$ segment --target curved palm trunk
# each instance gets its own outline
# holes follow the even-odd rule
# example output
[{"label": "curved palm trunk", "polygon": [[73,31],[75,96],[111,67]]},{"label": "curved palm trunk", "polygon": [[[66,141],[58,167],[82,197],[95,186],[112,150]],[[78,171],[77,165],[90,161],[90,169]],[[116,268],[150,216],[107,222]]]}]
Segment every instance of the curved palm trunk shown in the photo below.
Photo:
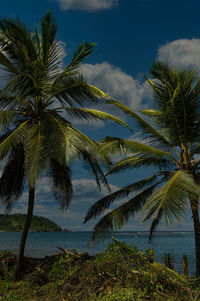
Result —
[{"label": "curved palm trunk", "polygon": [[35,195],[35,187],[30,187],[29,190],[29,198],[28,207],[25,224],[24,227],[21,237],[20,245],[18,255],[17,261],[16,278],[20,278],[21,273],[23,266],[24,253],[27,236],[30,226],[33,214],[34,201]]},{"label": "curved palm trunk", "polygon": [[191,199],[190,198],[190,202],[192,213],[193,221],[194,225],[195,243],[196,261],[196,277],[199,277],[200,275],[200,225],[199,214],[198,205],[198,201]]}]

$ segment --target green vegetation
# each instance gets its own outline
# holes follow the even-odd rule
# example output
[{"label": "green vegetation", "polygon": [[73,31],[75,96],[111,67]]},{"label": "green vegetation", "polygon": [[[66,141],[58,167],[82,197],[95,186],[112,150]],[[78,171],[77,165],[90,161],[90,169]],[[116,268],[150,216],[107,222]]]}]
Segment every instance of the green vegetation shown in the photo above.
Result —
[{"label": "green vegetation", "polygon": [[200,300],[200,290],[198,289],[199,281],[186,278],[174,271],[152,261],[152,256],[150,251],[142,252],[123,243],[115,240],[115,242],[109,245],[106,251],[98,254],[94,257],[90,256],[86,253],[71,252],[66,250],[61,254],[51,256],[42,260],[36,259],[25,258],[25,269],[23,278],[19,283],[13,280],[16,256],[8,252],[4,252],[0,253],[0,294],[3,301],[68,301],[123,301],[146,300],[158,300],[179,301]]},{"label": "green vegetation", "polygon": [[[25,222],[26,218],[26,214],[16,214],[8,215],[0,214],[0,231],[13,232],[21,232],[23,229]],[[61,230],[63,229],[54,222],[46,218],[38,216],[33,216],[32,219],[30,227],[30,231],[45,232],[63,231]]]},{"label": "green vegetation", "polygon": [[131,196],[131,198],[122,205],[106,214],[95,226],[92,240],[94,240],[105,235],[107,231],[122,228],[124,224],[132,217],[141,212],[144,214],[144,222],[151,219],[150,238],[163,217],[167,224],[172,223],[174,218],[179,221],[183,218],[186,208],[190,206],[193,220],[195,237],[196,257],[196,275],[200,277],[200,220],[199,216],[200,176],[200,162],[199,158],[200,148],[200,79],[193,70],[178,70],[162,62],[155,62],[152,67],[150,73],[152,79],[146,78],[153,90],[154,102],[152,108],[136,112],[116,101],[108,101],[108,103],[113,104],[131,118],[141,134],[141,138],[142,142],[132,139],[122,139],[115,137],[108,137],[102,141],[102,145],[100,152],[105,155],[129,155],[113,165],[108,174],[114,174],[129,169],[147,168],[152,167],[152,175],[120,189],[96,202],[89,210],[84,222],[101,214],[116,200]]}]

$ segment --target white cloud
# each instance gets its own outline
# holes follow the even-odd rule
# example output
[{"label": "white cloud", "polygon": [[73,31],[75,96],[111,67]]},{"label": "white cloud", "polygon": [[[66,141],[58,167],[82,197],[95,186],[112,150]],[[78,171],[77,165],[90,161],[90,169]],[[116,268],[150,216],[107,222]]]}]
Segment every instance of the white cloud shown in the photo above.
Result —
[{"label": "white cloud", "polygon": [[56,1],[60,4],[61,10],[76,10],[76,9],[80,10],[84,10],[89,12],[93,12],[101,10],[108,9],[118,4],[118,0],[58,0]]},{"label": "white cloud", "polygon": [[[81,67],[81,71],[88,83],[93,85],[97,87],[107,94],[113,99],[119,101],[130,108],[137,110],[145,106],[144,102],[145,98],[151,99],[151,91],[149,86],[146,82],[142,82],[136,79],[122,71],[119,67],[111,65],[107,62],[103,62],[92,65],[93,64],[83,64]],[[99,105],[93,108],[109,113],[116,116],[125,121],[126,121],[126,117],[124,113],[113,105],[108,105],[103,101],[97,104]],[[105,125],[105,122],[101,121],[94,120],[89,123],[91,129],[97,130]],[[71,122],[74,124],[88,127],[88,123],[86,121],[82,121],[77,120]]]},{"label": "white cloud", "polygon": [[179,39],[161,46],[158,50],[158,58],[159,60],[163,60],[175,66],[183,68],[193,68],[200,72],[200,39]]},{"label": "white cloud", "polygon": [[98,64],[82,64],[81,70],[83,74],[89,83],[96,86],[101,89],[106,93],[113,99],[120,101],[127,106],[133,109],[138,109],[141,105],[144,98],[149,96],[149,88],[146,83],[142,83],[131,76],[122,71],[121,69],[106,62]]},{"label": "white cloud", "polygon": [[[93,196],[93,200],[97,197],[103,197],[103,196],[108,194],[109,192],[103,185],[101,191],[99,193],[95,180],[91,179],[81,178],[82,179],[77,179],[72,181],[73,184],[74,194],[73,198],[76,199],[76,198],[81,196],[82,199],[86,199],[87,200]],[[113,192],[119,189],[117,186],[110,184],[110,188],[112,192]]]}]

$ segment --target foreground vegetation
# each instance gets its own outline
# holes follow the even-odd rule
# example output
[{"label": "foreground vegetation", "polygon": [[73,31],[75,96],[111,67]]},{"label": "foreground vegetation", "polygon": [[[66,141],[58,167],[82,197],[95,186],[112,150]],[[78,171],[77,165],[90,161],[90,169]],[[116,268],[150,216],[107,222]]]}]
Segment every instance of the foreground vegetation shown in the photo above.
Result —
[{"label": "foreground vegetation", "polygon": [[16,256],[9,252],[3,251],[0,255],[0,300],[5,301],[23,300],[29,301],[40,300],[44,301],[51,300],[74,301],[79,300],[84,301],[104,301],[111,300],[115,301],[144,300],[200,300],[200,280],[188,279],[174,271],[169,269],[158,263],[153,262],[152,255],[149,249],[145,252],[138,251],[136,247],[132,247],[116,240],[108,246],[107,250],[94,256],[90,256],[86,253],[71,252],[66,250],[61,249],[62,253],[41,259],[25,258],[25,262],[23,278],[21,281],[14,281]]},{"label": "foreground vegetation", "polygon": [[[23,230],[26,218],[26,214],[14,214],[10,215],[0,214],[0,231],[11,232],[20,232]],[[30,231],[43,232],[53,232],[62,231],[62,228],[59,226],[54,222],[46,218],[38,216],[33,216],[30,227]]]}]

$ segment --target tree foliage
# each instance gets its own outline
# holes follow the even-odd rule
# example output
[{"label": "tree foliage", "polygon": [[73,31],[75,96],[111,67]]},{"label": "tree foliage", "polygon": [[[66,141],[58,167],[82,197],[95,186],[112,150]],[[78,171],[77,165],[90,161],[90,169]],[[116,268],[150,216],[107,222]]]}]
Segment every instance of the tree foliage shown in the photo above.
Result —
[{"label": "tree foliage", "polygon": [[[101,153],[105,155],[128,155],[123,158],[112,166],[108,174],[118,173],[124,170],[153,167],[153,172],[152,176],[129,185],[99,200],[89,209],[84,222],[99,215],[113,203],[117,199],[125,199],[124,203],[108,213],[95,225],[92,240],[104,237],[108,231],[119,229],[132,217],[137,213],[144,213],[144,221],[151,219],[150,238],[163,217],[167,223],[172,223],[174,218],[180,221],[183,216],[188,205],[190,204],[192,212],[195,232],[196,252],[196,259],[197,275],[200,275],[200,239],[199,204],[200,187],[199,189],[200,175],[199,144],[200,138],[200,80],[193,70],[178,70],[162,62],[155,62],[152,67],[150,72],[151,78],[145,78],[152,88],[154,99],[154,108],[135,112],[119,102],[111,100],[107,102],[119,108],[126,114],[133,119],[134,123],[140,131],[143,142],[139,142],[131,139],[120,139],[116,137],[108,137],[101,141]],[[125,200],[128,196],[129,200]]]}]

